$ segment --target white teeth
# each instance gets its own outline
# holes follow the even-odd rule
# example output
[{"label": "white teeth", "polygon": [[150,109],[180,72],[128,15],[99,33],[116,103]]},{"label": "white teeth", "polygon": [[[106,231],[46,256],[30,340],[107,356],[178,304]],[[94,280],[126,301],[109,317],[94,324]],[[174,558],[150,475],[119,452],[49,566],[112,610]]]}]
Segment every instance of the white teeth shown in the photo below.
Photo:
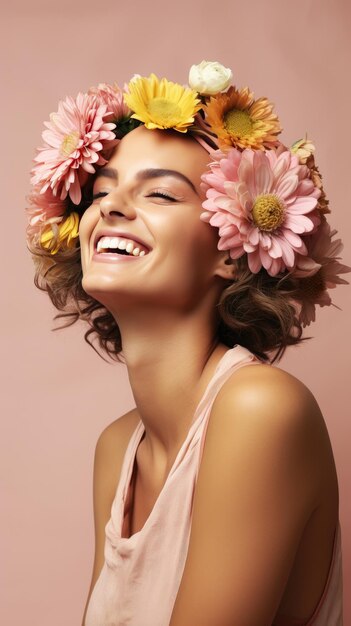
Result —
[{"label": "white teeth", "polygon": [[97,252],[99,253],[103,251],[108,249],[125,250],[128,254],[132,254],[134,256],[143,256],[148,253],[144,250],[140,250],[136,243],[122,238],[114,237],[103,236],[98,240],[97,245]]}]

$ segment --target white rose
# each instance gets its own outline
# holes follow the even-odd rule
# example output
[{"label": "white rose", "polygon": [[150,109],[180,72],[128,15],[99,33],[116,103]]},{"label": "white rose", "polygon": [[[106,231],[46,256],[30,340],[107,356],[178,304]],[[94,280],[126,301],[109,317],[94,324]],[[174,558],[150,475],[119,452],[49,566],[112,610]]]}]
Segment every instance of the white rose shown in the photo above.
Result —
[{"label": "white rose", "polygon": [[203,95],[213,95],[226,90],[233,78],[232,71],[228,68],[217,62],[202,61],[199,65],[193,65],[190,70],[189,75],[189,86]]}]

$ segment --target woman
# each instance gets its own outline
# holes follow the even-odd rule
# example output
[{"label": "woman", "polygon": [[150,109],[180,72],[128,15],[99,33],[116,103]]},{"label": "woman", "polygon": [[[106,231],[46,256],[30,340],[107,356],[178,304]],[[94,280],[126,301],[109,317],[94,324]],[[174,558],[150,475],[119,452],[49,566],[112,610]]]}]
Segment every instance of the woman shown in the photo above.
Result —
[{"label": "woman", "polygon": [[337,275],[351,270],[335,259],[342,246],[327,223],[328,204],[313,156],[314,146],[305,138],[289,149],[276,139],[281,129],[268,100],[230,85],[232,72],[219,64],[203,62],[191,69],[188,88],[155,77],[134,77],[125,90],[103,84],[74,100],[67,98],[51,116],[33,174],[29,243],[37,265],[36,284],[46,290],[68,324],[81,317],[90,325],[85,337],[97,336],[103,351],[126,364],[136,407],[106,427],[97,441],[94,466],[95,561],[82,626],[225,626],[342,625],[342,574],[337,473],[326,425],[314,396],[299,379],[272,365],[288,347],[302,342],[302,328],[314,320],[315,306],[332,304],[326,288],[347,282]]}]

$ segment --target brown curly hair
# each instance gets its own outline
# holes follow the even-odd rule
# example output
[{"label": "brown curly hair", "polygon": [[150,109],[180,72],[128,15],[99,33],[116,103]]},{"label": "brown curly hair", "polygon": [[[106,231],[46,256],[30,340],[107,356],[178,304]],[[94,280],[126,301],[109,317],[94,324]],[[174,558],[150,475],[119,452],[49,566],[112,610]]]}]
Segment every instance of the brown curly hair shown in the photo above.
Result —
[{"label": "brown curly hair", "polygon": [[[249,269],[246,255],[234,261],[227,260],[235,265],[235,280],[228,280],[216,305],[218,322],[216,331],[218,340],[230,348],[237,343],[245,347],[265,362],[273,363],[280,360],[288,345],[296,345],[313,337],[302,337],[303,329],[298,316],[298,307],[303,301],[303,297],[306,290],[306,280],[298,279],[287,272],[272,278],[263,267],[256,275]],[[70,326],[78,320],[84,320],[90,326],[84,335],[85,340],[104,359],[93,343],[97,338],[100,349],[113,360],[124,363],[120,330],[112,314],[100,303],[85,292],[82,286],[82,272],[79,243],[76,247],[60,250],[54,255],[42,246],[38,238],[34,241],[29,241],[28,246],[35,264],[34,284],[40,289],[47,292],[53,304],[60,312],[54,319],[64,319],[64,324],[53,329],[56,330]],[[83,191],[82,201],[78,207],[74,205],[74,209],[81,215],[91,202],[92,179]],[[68,201],[67,214],[73,208]]]}]

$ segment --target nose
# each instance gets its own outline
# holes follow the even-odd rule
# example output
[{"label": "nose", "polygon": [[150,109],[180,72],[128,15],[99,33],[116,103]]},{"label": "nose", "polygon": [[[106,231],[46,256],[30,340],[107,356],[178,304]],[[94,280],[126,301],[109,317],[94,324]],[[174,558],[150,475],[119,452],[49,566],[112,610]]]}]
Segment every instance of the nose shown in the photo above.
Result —
[{"label": "nose", "polygon": [[124,217],[130,220],[136,218],[136,211],[129,198],[119,189],[115,189],[102,198],[99,205],[101,217],[107,220],[112,220],[116,217]]}]

